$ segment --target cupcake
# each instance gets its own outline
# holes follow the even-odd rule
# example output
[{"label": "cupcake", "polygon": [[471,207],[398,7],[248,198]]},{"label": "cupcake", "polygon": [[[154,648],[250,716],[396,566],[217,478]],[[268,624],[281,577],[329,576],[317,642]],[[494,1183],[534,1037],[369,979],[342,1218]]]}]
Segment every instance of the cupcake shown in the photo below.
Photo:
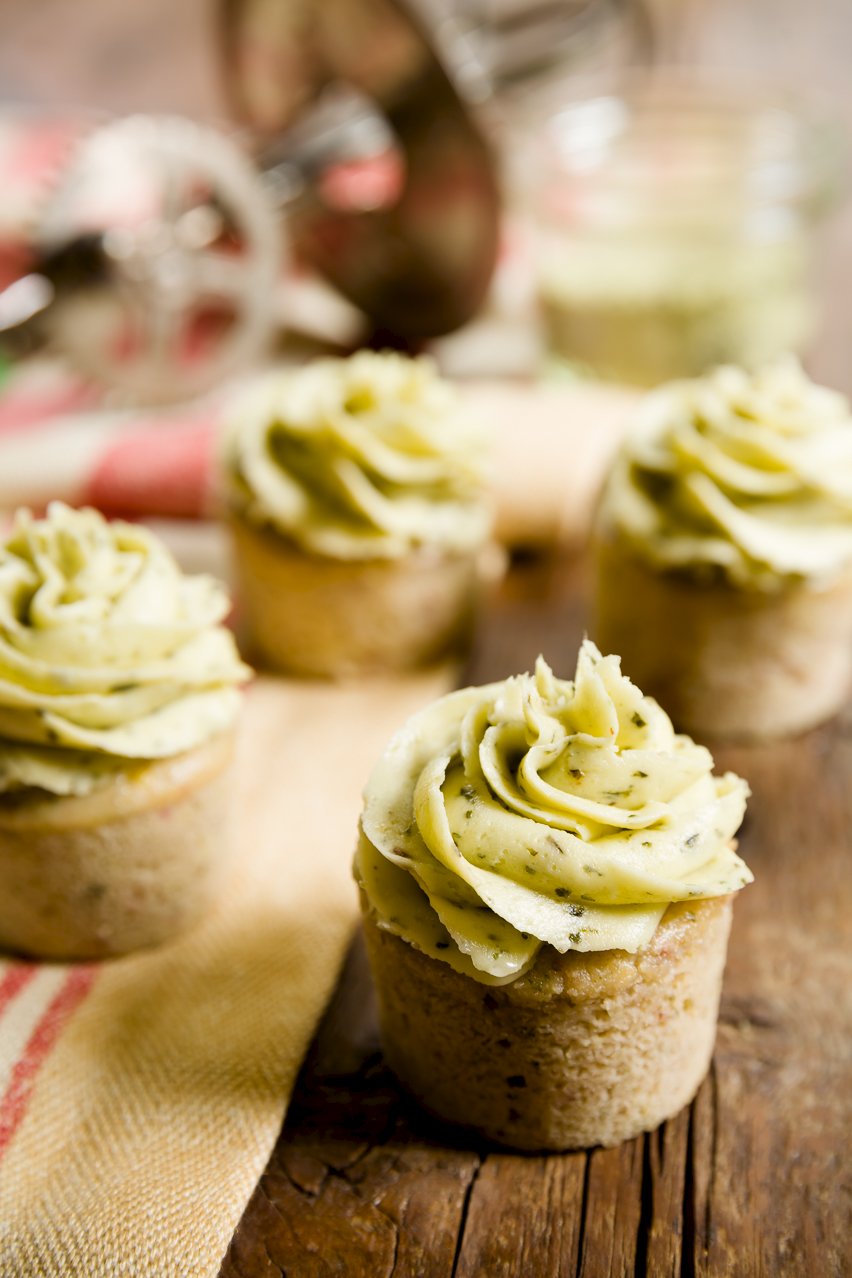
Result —
[{"label": "cupcake", "polygon": [[220,623],[230,605],[220,587],[208,577],[184,577],[165,547],[143,526],[107,522],[94,510],[74,510],[55,502],[42,520],[18,511],[11,533],[0,544],[0,948],[51,959],[99,957],[165,941],[195,921],[211,901],[227,849],[228,775],[240,698],[236,685],[248,677],[230,633]]},{"label": "cupcake", "polygon": [[747,784],[731,773],[715,777],[709,751],[675,732],[666,713],[621,674],[619,660],[584,642],[574,682],[557,679],[541,658],[534,673],[448,695],[415,716],[390,743],[368,782],[355,861],[386,1059],[408,1090],[432,1113],[515,1149],[555,1149],[616,1144],[656,1126],[690,1101],[709,1067],[734,893],[752,878],[732,844],[745,810]]},{"label": "cupcake", "polygon": [[479,559],[491,522],[485,502],[481,435],[459,409],[452,388],[437,376],[430,361],[362,351],[351,358],[320,360],[301,370],[278,373],[255,385],[236,410],[224,451],[226,494],[234,540],[240,604],[251,644],[263,663],[299,675],[342,676],[425,665],[462,646],[469,635],[477,593]]},{"label": "cupcake", "polygon": [[829,718],[842,706],[852,681],[852,416],[843,396],[811,383],[792,359],[751,374],[734,367],[721,367],[705,378],[672,383],[646,398],[602,494],[596,532],[597,582],[596,638],[604,648],[620,652],[626,673],[664,705],[677,726],[703,736],[751,738],[797,732]]}]

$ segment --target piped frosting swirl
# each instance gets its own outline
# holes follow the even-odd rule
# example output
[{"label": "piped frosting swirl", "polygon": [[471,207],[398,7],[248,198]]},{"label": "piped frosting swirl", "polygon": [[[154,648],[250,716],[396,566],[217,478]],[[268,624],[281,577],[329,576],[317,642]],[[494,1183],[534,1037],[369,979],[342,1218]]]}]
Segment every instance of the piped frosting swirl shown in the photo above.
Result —
[{"label": "piped frosting swirl", "polygon": [[381,925],[454,968],[487,983],[511,982],[530,967],[543,943],[561,951],[638,950],[649,942],[669,902],[728,894],[752,879],[731,843],[743,817],[749,788],[736,774],[714,775],[710,752],[674,731],[667,714],[622,675],[618,657],[603,657],[588,640],[582,645],[574,681],[559,680],[541,658],[534,673],[448,695],[414,717],[390,743],[367,785],[354,871]]},{"label": "piped frosting swirl", "polygon": [[235,407],[232,424],[224,442],[224,463],[229,507],[253,524],[270,527],[310,552],[341,559],[396,558],[424,544],[462,552],[479,546],[489,528],[489,516],[484,499],[483,440],[478,429],[459,407],[455,391],[427,359],[362,351],[348,359],[324,359],[298,370],[279,372],[257,382]]},{"label": "piped frosting swirl", "polygon": [[792,358],[751,374],[733,366],[720,367],[705,378],[671,383],[646,398],[608,481],[601,508],[602,523],[616,528],[645,560],[664,569],[713,568],[736,586],[770,589],[792,578],[831,580],[852,564],[852,416],[844,396],[812,383]]},{"label": "piped frosting swirl", "polygon": [[43,520],[19,510],[10,534],[0,543],[0,794],[35,788],[59,795],[84,795],[120,770],[189,750],[233,726],[241,700],[236,686],[251,674],[239,659],[232,634],[220,624],[230,604],[219,584],[207,576],[184,576],[160,539],[140,525],[106,521],[99,513],[52,503]]}]

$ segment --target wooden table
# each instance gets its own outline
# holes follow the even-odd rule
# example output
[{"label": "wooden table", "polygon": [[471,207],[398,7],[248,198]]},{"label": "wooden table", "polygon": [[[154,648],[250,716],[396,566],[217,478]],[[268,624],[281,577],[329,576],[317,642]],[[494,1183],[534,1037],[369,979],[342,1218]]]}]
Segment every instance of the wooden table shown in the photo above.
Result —
[{"label": "wooden table", "polygon": [[[614,1149],[546,1156],[511,1155],[438,1125],[406,1100],[381,1060],[368,969],[356,938],[338,989],[302,1073],[280,1139],[222,1264],[221,1278],[514,1278],[729,1275],[733,1278],[837,1278],[852,1271],[852,834],[852,707],[838,721],[802,737],[772,745],[716,749],[717,768],[732,768],[748,778],[753,791],[740,846],[757,879],[737,901],[714,1063],[693,1104],[661,1129]],[[481,683],[528,668],[541,649],[561,674],[571,673],[586,619],[583,562],[562,560],[517,563],[489,603],[468,680]]]}]

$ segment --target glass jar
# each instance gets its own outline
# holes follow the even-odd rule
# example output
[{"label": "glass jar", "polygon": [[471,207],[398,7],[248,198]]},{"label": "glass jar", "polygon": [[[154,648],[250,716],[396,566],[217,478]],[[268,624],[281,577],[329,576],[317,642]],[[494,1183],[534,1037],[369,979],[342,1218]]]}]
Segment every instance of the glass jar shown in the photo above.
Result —
[{"label": "glass jar", "polygon": [[647,386],[675,377],[696,375],[721,362],[756,365],[786,351],[801,351],[813,332],[815,313],[811,271],[815,221],[831,200],[840,166],[837,135],[832,128],[789,106],[744,95],[708,90],[670,78],[635,82],[625,93],[573,102],[552,113],[531,143],[535,270],[548,364],[600,378]]}]

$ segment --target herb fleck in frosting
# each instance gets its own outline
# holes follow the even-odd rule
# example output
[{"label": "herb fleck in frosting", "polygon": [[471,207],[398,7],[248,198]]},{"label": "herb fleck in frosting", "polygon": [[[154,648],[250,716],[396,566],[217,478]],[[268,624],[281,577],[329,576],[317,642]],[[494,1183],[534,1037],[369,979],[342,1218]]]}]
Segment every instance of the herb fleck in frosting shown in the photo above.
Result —
[{"label": "herb fleck in frosting", "polygon": [[830,581],[852,563],[852,416],[844,396],[812,383],[792,358],[751,374],[732,366],[721,367],[705,378],[675,382],[648,396],[612,472],[603,500],[602,522],[616,528],[644,559],[665,570],[711,566],[736,586],[771,589],[794,577]]},{"label": "herb fleck in frosting", "polygon": [[250,675],[238,656],[232,634],[220,624],[230,605],[222,588],[208,576],[184,576],[163,544],[145,527],[107,520],[93,510],[75,510],[54,502],[42,520],[20,510],[10,534],[0,543],[0,795],[34,788],[58,795],[84,795],[123,769],[189,750],[233,726],[241,701],[236,686]]},{"label": "herb fleck in frosting", "polygon": [[354,871],[380,924],[428,954],[485,983],[504,984],[527,971],[543,943],[562,951],[635,950],[648,944],[669,902],[726,895],[753,878],[731,843],[744,815],[748,786],[733,773],[715,776],[709,750],[674,732],[669,716],[622,674],[617,656],[603,657],[588,640],[582,645],[574,681],[557,679],[541,657],[534,673],[448,695],[414,717],[390,743],[367,785]]},{"label": "herb fleck in frosting", "polygon": [[237,408],[225,444],[225,468],[229,503],[234,512],[256,525],[270,527],[309,552],[340,559],[396,558],[425,543],[460,552],[479,546],[490,523],[484,503],[483,439],[459,407],[454,389],[437,375],[431,362],[390,353],[361,352],[349,359],[321,359],[303,369],[275,374],[257,383]]}]

